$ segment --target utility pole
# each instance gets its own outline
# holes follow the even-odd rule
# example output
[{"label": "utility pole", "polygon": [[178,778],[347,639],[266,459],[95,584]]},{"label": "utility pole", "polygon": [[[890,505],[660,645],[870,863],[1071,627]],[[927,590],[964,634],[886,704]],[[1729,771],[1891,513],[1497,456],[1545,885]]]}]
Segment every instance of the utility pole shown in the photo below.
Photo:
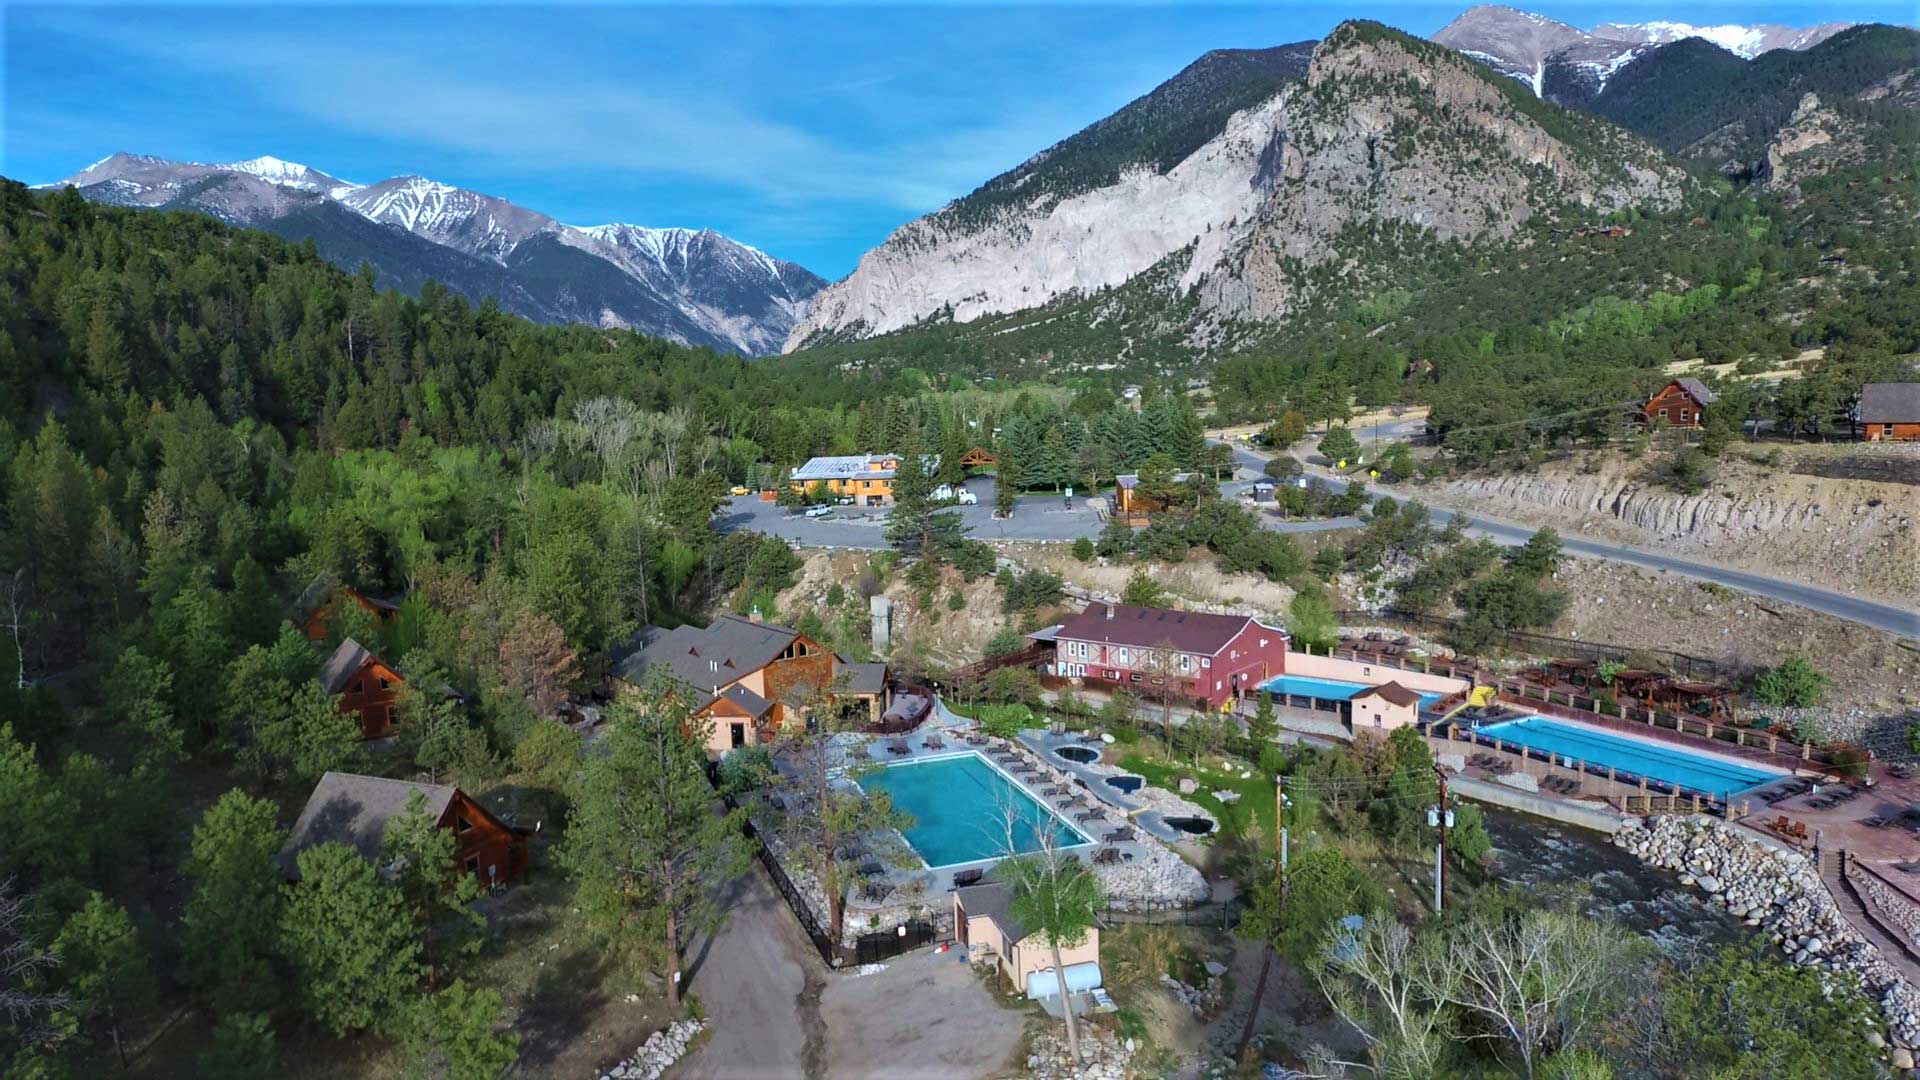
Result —
[{"label": "utility pole", "polygon": [[1428,810],[1428,825],[1439,829],[1439,839],[1436,849],[1436,869],[1434,902],[1436,916],[1443,911],[1446,876],[1445,854],[1448,828],[1453,824],[1453,812],[1447,805],[1447,774],[1437,765],[1435,769],[1439,787],[1439,804]]},{"label": "utility pole", "polygon": [[1282,774],[1275,774],[1276,790],[1276,864],[1280,872],[1284,877],[1288,859],[1288,835],[1286,819],[1287,799],[1285,793],[1286,777]]}]

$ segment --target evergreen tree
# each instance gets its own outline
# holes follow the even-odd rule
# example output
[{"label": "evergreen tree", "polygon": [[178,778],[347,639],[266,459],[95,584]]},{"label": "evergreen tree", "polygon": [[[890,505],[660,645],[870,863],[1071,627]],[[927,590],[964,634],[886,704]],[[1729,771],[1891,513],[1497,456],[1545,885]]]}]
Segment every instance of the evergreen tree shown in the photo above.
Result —
[{"label": "evergreen tree", "polygon": [[281,873],[275,858],[284,840],[273,804],[233,789],[207,810],[194,830],[191,851],[183,870],[196,881],[183,912],[183,944],[193,981],[217,1013],[270,1009],[278,1000],[273,962],[282,900]]},{"label": "evergreen tree", "polygon": [[84,907],[67,921],[52,943],[51,954],[59,960],[59,983],[69,999],[61,1012],[66,1022],[82,1033],[104,1027],[124,1070],[128,1062],[121,1031],[128,1017],[151,1002],[155,989],[146,956],[125,910],[97,893],[90,893]]},{"label": "evergreen tree", "polygon": [[940,506],[933,501],[934,479],[924,467],[919,444],[914,441],[903,450],[893,484],[894,504],[888,516],[885,532],[887,542],[904,556],[934,564],[954,558],[968,530],[957,512]]},{"label": "evergreen tree", "polygon": [[478,950],[486,919],[472,906],[482,893],[478,877],[458,864],[454,832],[439,827],[437,819],[426,811],[424,794],[417,790],[410,793],[404,813],[388,821],[383,835],[382,858],[390,882],[397,887],[422,947],[423,960],[430,982],[438,980],[440,958],[448,953],[470,955]]},{"label": "evergreen tree", "polygon": [[294,971],[302,1005],[310,1018],[337,1036],[369,1028],[390,1032],[400,1026],[419,975],[419,942],[400,888],[381,879],[372,864],[353,849],[339,843],[323,843],[298,853],[299,882],[285,888],[286,900],[280,924],[281,949]]},{"label": "evergreen tree", "polygon": [[692,716],[682,689],[656,677],[628,701],[614,706],[603,752],[588,760],[581,783],[581,798],[569,828],[562,861],[579,886],[578,902],[620,955],[659,963],[670,1003],[680,1001],[680,950],[691,935],[713,932],[726,918],[715,897],[721,885],[747,871],[752,848],[741,834],[744,808],[717,815],[711,810],[715,794],[706,778],[706,746],[712,719]]}]

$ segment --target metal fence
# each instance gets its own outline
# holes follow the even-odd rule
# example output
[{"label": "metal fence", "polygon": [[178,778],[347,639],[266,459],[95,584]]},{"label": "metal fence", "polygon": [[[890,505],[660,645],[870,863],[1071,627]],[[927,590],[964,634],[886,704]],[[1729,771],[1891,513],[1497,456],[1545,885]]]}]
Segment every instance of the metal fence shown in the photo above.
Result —
[{"label": "metal fence", "polygon": [[[1720,681],[1733,674],[1720,662],[1671,650],[1630,647],[1616,644],[1510,630],[1500,634],[1507,647],[1538,654],[1623,663],[1633,656],[1647,656],[1659,659],[1669,673],[1703,681]],[[1455,619],[1396,609],[1384,609],[1377,612],[1354,610],[1336,611],[1336,618],[1343,623],[1385,623],[1425,632],[1448,632],[1463,625]]]}]

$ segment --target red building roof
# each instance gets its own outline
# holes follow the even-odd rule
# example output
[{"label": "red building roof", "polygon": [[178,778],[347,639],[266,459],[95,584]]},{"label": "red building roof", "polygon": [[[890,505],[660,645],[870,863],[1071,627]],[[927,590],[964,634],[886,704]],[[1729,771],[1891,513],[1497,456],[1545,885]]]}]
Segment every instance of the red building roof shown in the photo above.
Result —
[{"label": "red building roof", "polygon": [[[1094,603],[1065,623],[1057,632],[1057,638],[1148,648],[1168,644],[1179,651],[1204,655],[1215,655],[1257,620],[1247,616],[1215,614],[1133,606]],[[1266,627],[1270,633],[1284,637],[1284,631]]]}]

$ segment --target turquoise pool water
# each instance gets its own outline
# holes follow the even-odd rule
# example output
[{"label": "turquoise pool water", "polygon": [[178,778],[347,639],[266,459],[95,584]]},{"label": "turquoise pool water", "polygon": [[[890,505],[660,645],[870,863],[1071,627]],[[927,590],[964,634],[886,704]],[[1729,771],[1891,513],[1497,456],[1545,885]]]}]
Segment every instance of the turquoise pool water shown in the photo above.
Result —
[{"label": "turquoise pool water", "polygon": [[[1365,684],[1293,675],[1280,675],[1260,685],[1259,689],[1269,694],[1316,698],[1322,700],[1346,701],[1369,687]],[[1424,710],[1445,696],[1436,692],[1421,692],[1420,697],[1420,708]]]},{"label": "turquoise pool water", "polygon": [[863,791],[890,793],[894,806],[912,815],[917,823],[904,836],[931,868],[1004,857],[1009,853],[1006,807],[1013,810],[1012,843],[1019,854],[1040,850],[1042,837],[1050,830],[1055,847],[1064,848],[1092,842],[975,753],[891,765],[859,779]]},{"label": "turquoise pool water", "polygon": [[1611,766],[1623,774],[1640,776],[1719,799],[1777,778],[1782,774],[1686,751],[1537,716],[1499,723],[1478,729],[1478,734],[1603,767]]}]

